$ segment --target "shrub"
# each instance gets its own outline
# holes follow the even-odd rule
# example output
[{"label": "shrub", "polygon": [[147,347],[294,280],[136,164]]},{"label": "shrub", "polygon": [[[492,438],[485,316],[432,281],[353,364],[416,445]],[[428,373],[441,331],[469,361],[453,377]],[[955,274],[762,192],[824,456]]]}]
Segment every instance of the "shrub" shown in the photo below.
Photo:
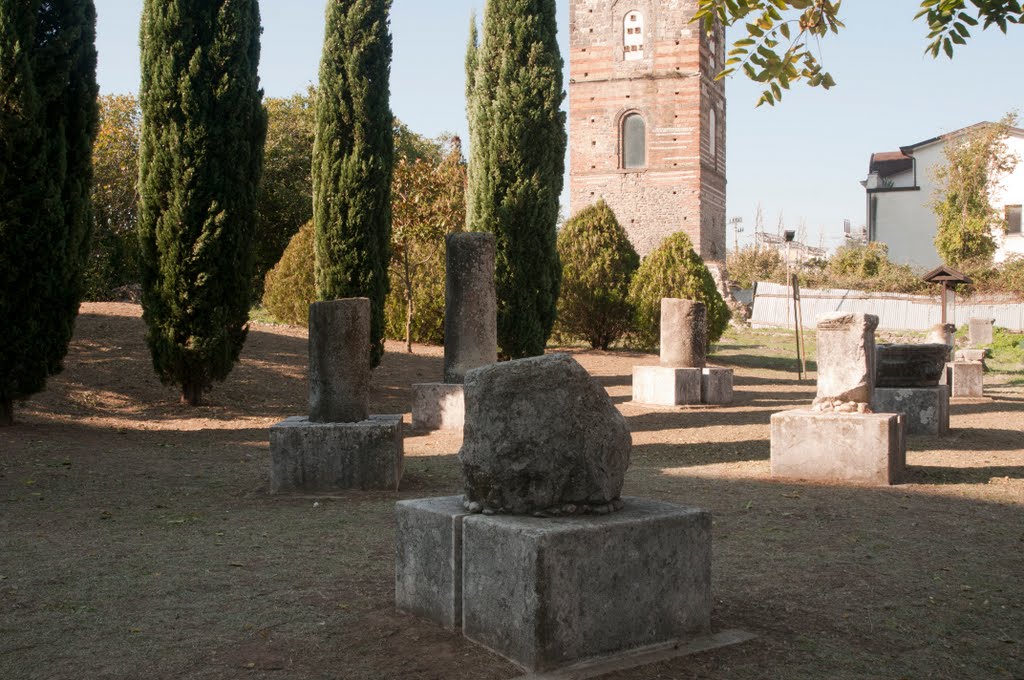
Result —
[{"label": "shrub", "polygon": [[687,299],[703,302],[707,308],[708,342],[714,342],[719,339],[727,327],[731,314],[703,260],[697,255],[688,236],[681,231],[668,238],[653,252],[644,259],[636,273],[630,287],[629,300],[634,309],[634,330],[636,344],[649,349],[658,345],[660,329],[660,300],[666,297]]},{"label": "shrub", "polygon": [[266,276],[264,287],[263,307],[278,322],[307,326],[309,305],[316,300],[315,280],[313,263],[314,251],[314,232],[312,222],[308,222],[292,237],[279,262]]},{"label": "shrub", "polygon": [[594,348],[606,349],[629,329],[632,311],[628,299],[630,282],[639,265],[639,258],[610,207],[603,200],[582,210],[565,224],[558,236],[557,246],[563,269],[563,277],[558,306],[556,328],[559,335],[583,338]]},{"label": "shrub", "polygon": [[778,251],[772,248],[762,248],[754,246],[745,248],[729,256],[727,260],[727,268],[730,280],[742,288],[750,288],[758,281],[768,282],[785,283],[785,265],[782,257]]}]

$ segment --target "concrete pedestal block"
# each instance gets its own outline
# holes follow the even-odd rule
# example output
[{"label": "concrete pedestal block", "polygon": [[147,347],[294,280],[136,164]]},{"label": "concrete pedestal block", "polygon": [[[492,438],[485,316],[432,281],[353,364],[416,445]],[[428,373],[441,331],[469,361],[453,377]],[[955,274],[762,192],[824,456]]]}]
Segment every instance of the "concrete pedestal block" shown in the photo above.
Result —
[{"label": "concrete pedestal block", "polygon": [[397,489],[403,473],[402,415],[376,415],[357,423],[318,423],[301,416],[291,417],[271,427],[270,433],[271,465],[271,493],[294,490],[321,491],[344,489]]},{"label": "concrete pedestal block", "polygon": [[463,496],[454,496],[403,501],[396,503],[396,553],[395,598],[397,608],[435,622],[449,629],[460,628],[462,620],[462,522],[467,513],[463,508]]},{"label": "concrete pedestal block", "polygon": [[875,388],[871,408],[877,413],[902,413],[905,417],[906,435],[948,435],[950,419],[948,390],[944,385],[924,388]]},{"label": "concrete pedestal block", "polygon": [[470,516],[463,519],[463,631],[466,637],[498,653],[530,671],[551,670],[598,656],[706,633],[710,626],[711,517],[707,511],[638,498],[624,498],[625,510],[608,515],[543,519],[523,516]]},{"label": "concrete pedestal block", "polygon": [[947,383],[950,387],[951,397],[984,397],[983,383],[984,364],[980,362],[951,362],[947,367]]},{"label": "concrete pedestal block", "polygon": [[731,403],[733,399],[733,381],[734,371],[730,369],[710,367],[703,369],[701,384],[701,400],[703,404],[718,405]]},{"label": "concrete pedestal block", "polygon": [[460,384],[433,383],[413,384],[412,427],[430,430],[463,430],[465,415],[464,386]]},{"label": "concrete pedestal block", "polygon": [[906,466],[906,447],[904,417],[899,414],[822,413],[804,410],[793,410],[773,414],[771,418],[771,471],[773,477],[886,485],[899,483]]},{"label": "concrete pedestal block", "polygon": [[676,405],[701,404],[702,368],[678,368],[659,366],[634,366],[632,383],[633,401],[646,404],[671,406]]}]

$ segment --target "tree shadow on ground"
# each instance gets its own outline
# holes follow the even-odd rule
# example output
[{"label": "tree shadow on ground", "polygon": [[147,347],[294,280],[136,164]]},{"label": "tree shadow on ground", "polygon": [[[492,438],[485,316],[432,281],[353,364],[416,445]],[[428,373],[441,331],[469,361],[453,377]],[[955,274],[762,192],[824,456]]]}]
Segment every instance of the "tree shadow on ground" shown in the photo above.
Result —
[{"label": "tree shadow on ground", "polygon": [[942,485],[959,484],[987,484],[998,479],[1024,479],[1024,466],[949,467],[913,465],[908,467],[904,479],[904,483],[929,485],[936,484]]}]

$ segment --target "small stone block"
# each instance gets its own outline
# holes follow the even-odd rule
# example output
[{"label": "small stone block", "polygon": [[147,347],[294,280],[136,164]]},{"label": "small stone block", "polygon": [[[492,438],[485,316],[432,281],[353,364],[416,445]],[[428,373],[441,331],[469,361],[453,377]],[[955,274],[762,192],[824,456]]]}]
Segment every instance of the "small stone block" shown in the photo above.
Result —
[{"label": "small stone block", "polygon": [[464,386],[460,384],[437,383],[413,384],[412,427],[429,430],[460,430],[464,428],[465,412]]},{"label": "small stone block", "polygon": [[906,435],[948,435],[950,422],[949,399],[949,390],[944,386],[923,388],[875,388],[871,409],[877,413],[902,413],[906,418]]},{"label": "small stone block", "polygon": [[972,318],[969,321],[969,336],[970,344],[975,347],[990,345],[993,343],[994,335],[994,319]]},{"label": "small stone block", "polygon": [[397,608],[435,622],[449,629],[461,627],[462,614],[462,522],[467,513],[463,507],[463,496],[454,496],[401,501],[396,504],[396,553],[395,598]]},{"label": "small stone block", "polygon": [[271,464],[271,494],[294,490],[321,491],[344,489],[397,489],[403,473],[402,415],[377,415],[356,423],[318,423],[297,415],[270,427]]},{"label": "small stone block", "polygon": [[951,373],[951,397],[984,397],[983,385],[984,365],[979,362],[952,362],[948,367]]},{"label": "small stone block", "polygon": [[707,511],[639,498],[624,498],[625,509],[609,515],[548,518],[473,515],[463,520],[463,631],[465,636],[531,671],[549,671],[591,658],[672,640],[682,640],[707,632],[710,626],[711,516]]},{"label": "small stone block", "polygon": [[904,417],[899,414],[822,413],[804,410],[792,410],[773,414],[771,418],[771,472],[774,477],[884,485],[899,483],[905,469],[906,449]]},{"label": "small stone block", "polygon": [[701,403],[712,405],[719,405],[731,403],[733,399],[733,381],[734,373],[732,369],[712,367],[703,369],[701,387]]},{"label": "small stone block", "polygon": [[633,401],[646,404],[671,406],[678,405],[701,404],[702,368],[678,368],[659,366],[633,366]]},{"label": "small stone block", "polygon": [[963,349],[955,352],[955,362],[977,362],[984,363],[986,356],[986,349]]}]

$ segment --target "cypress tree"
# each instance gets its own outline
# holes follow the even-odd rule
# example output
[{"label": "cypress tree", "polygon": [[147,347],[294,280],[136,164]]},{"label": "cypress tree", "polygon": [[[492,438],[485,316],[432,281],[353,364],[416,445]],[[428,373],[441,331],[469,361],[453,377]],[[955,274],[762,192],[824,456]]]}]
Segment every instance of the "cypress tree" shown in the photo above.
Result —
[{"label": "cypress tree", "polygon": [[315,251],[315,270],[318,299],[325,300],[353,297],[368,297],[371,301],[372,364],[377,365],[383,353],[385,299],[389,289],[388,272],[391,223],[391,191],[394,152],[393,119],[389,102],[389,77],[392,46],[388,25],[391,0],[329,0],[326,12],[326,31],[320,68],[313,164]]},{"label": "cypress tree", "polygon": [[92,0],[0,0],[0,319],[0,426],[13,423],[13,403],[43,389],[47,377],[59,372],[70,341],[81,295],[81,274],[87,252],[90,228],[91,148],[96,133],[97,101],[95,34],[95,10]]},{"label": "cypress tree", "polygon": [[184,404],[198,405],[214,380],[224,380],[237,360],[247,334],[257,189],[261,172],[266,123],[258,77],[260,22],[257,0],[145,0],[141,26],[142,80],[139,99],[143,118],[140,160],[140,204],[139,223],[144,317],[154,366],[163,383],[180,385]]},{"label": "cypress tree", "polygon": [[559,109],[564,96],[562,85],[562,61],[556,40],[555,0],[487,0],[480,44],[471,38],[467,59],[467,82],[471,90],[467,102],[471,146],[466,226],[472,231],[492,231],[496,237],[496,289],[498,301],[498,339],[502,355],[513,358],[542,354],[555,319],[561,272],[556,245],[556,230],[566,147],[565,114]]}]

